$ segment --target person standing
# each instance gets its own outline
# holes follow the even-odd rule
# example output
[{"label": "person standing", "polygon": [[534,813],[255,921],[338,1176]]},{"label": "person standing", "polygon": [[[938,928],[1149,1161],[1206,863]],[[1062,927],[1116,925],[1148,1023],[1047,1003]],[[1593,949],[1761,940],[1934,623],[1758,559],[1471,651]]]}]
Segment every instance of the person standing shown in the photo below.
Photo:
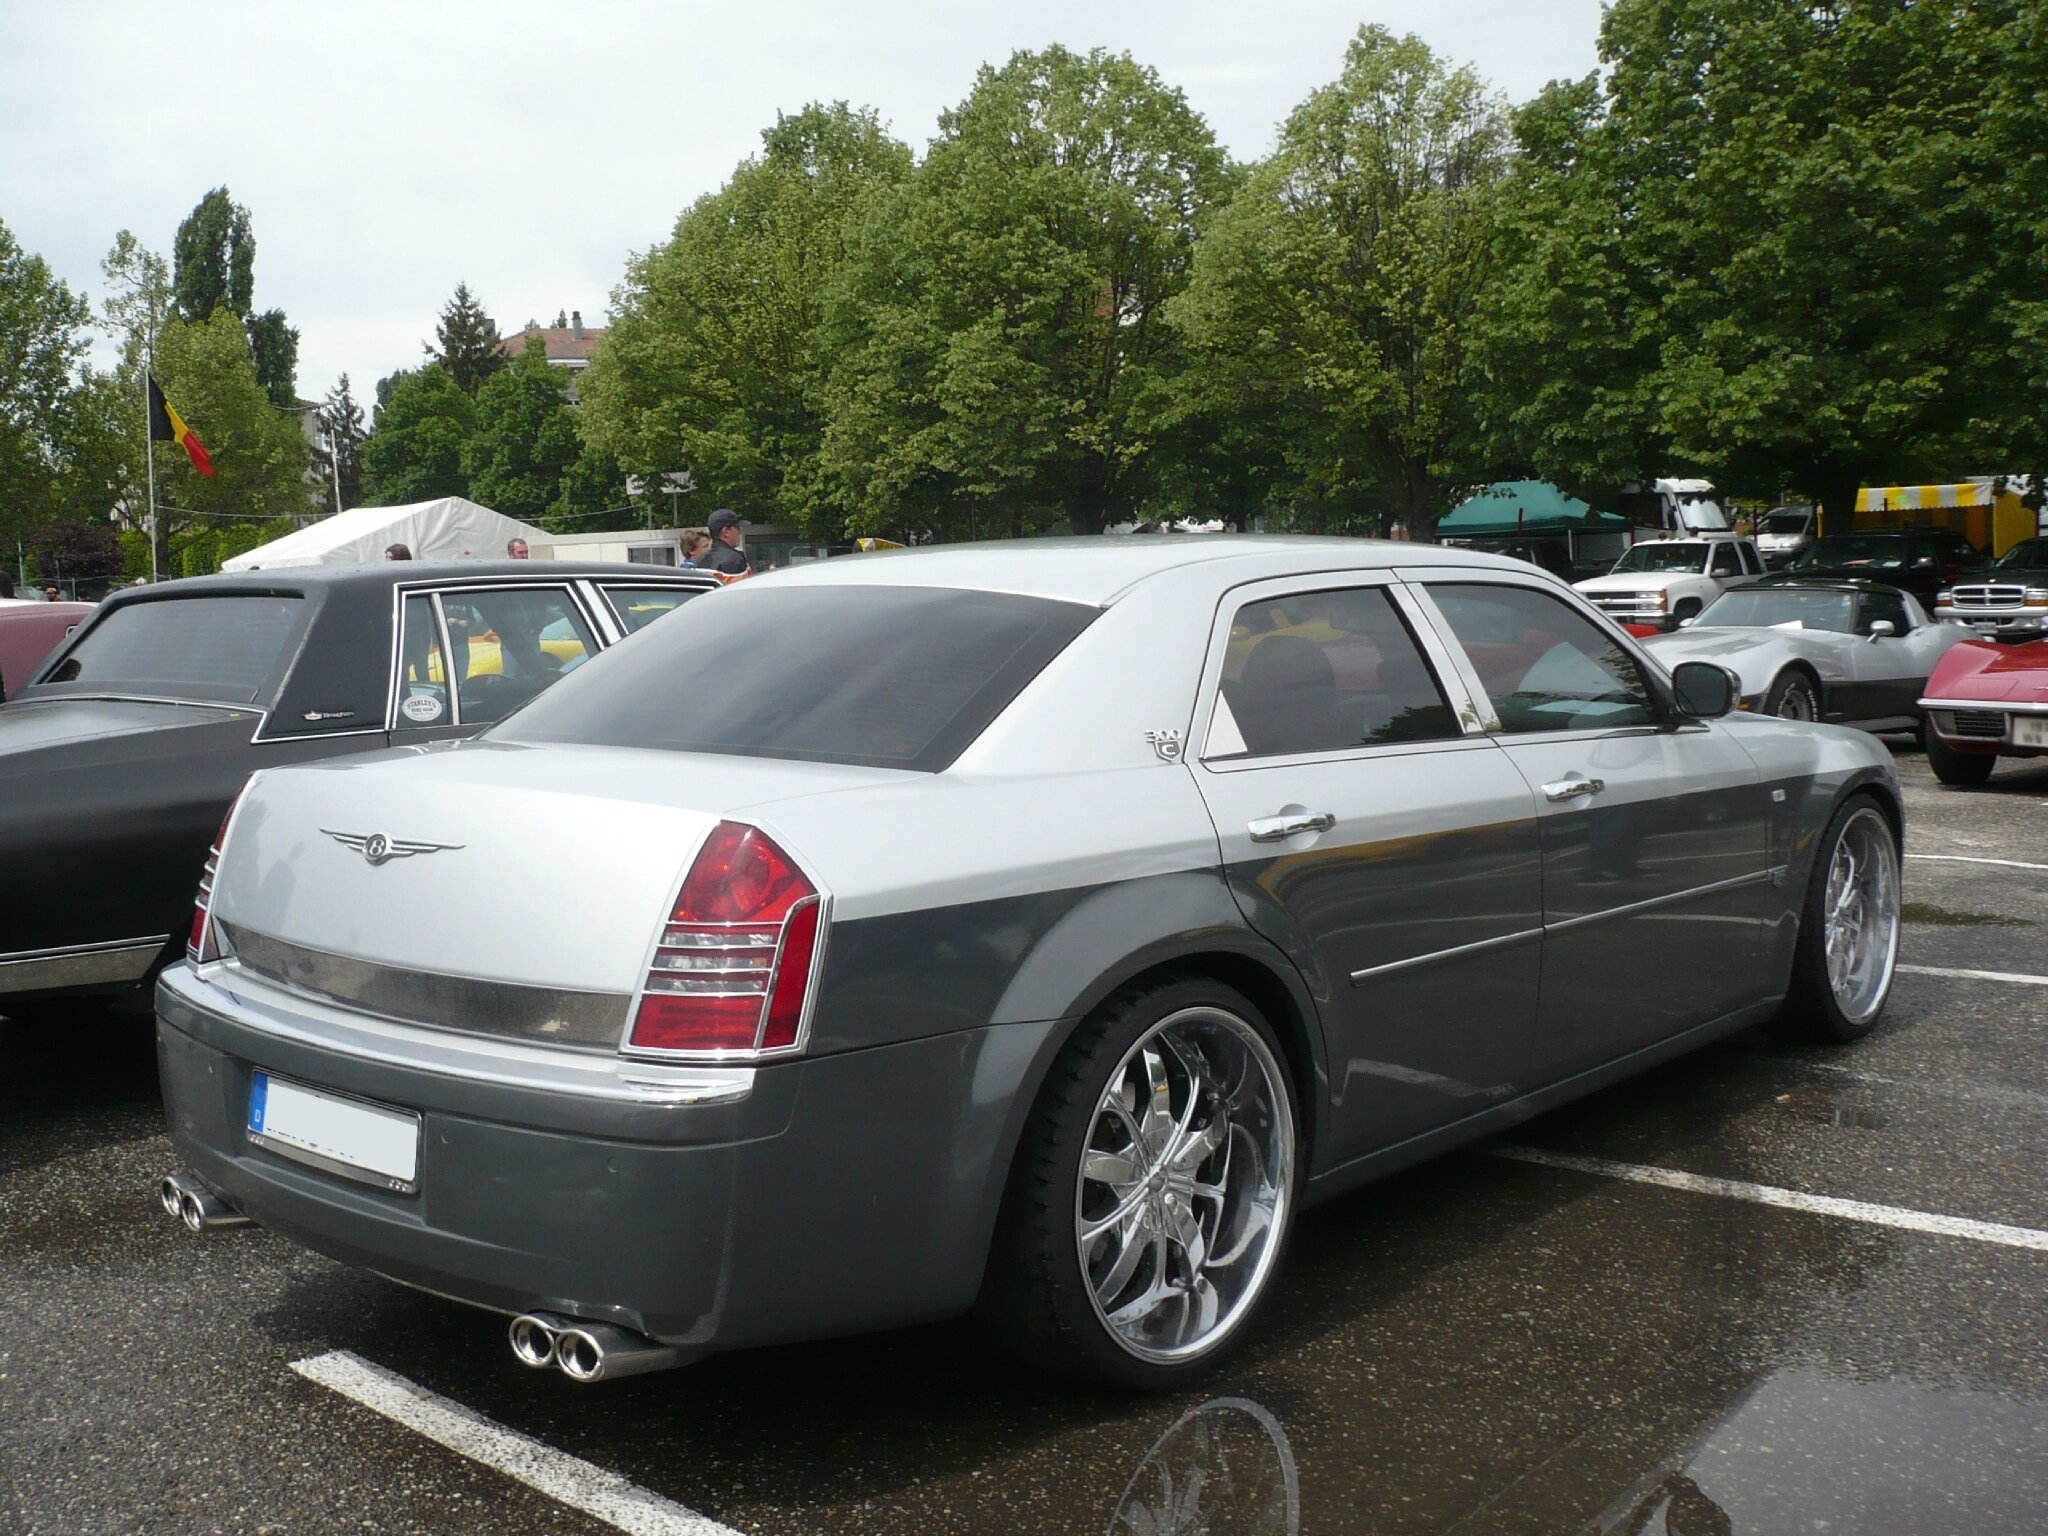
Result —
[{"label": "person standing", "polygon": [[707,524],[711,543],[704,557],[697,562],[700,567],[710,570],[728,583],[744,578],[752,573],[751,563],[744,551],[744,535],[739,514],[728,507],[713,512]]},{"label": "person standing", "polygon": [[682,557],[679,568],[688,569],[703,568],[713,542],[707,529],[700,527],[680,529],[679,540]]},{"label": "person standing", "polygon": [[507,558],[515,560],[526,560],[530,558],[528,542],[522,537],[515,536],[508,541],[506,548]]},{"label": "person standing", "polygon": [[389,561],[409,561],[414,558],[409,546],[401,542],[392,544],[384,551],[384,560]]}]

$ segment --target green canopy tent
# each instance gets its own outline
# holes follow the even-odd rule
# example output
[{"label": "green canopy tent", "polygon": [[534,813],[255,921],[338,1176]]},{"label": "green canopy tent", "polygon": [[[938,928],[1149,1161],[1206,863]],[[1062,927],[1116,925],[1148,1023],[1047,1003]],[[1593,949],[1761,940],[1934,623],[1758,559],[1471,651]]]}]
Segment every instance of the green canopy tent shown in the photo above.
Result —
[{"label": "green canopy tent", "polygon": [[1595,511],[1587,503],[1567,495],[1551,483],[1539,481],[1495,482],[1466,500],[1438,522],[1436,535],[1441,539],[1461,539],[1529,534],[1588,533],[1624,533],[1628,527],[1626,519],[1616,514]]}]

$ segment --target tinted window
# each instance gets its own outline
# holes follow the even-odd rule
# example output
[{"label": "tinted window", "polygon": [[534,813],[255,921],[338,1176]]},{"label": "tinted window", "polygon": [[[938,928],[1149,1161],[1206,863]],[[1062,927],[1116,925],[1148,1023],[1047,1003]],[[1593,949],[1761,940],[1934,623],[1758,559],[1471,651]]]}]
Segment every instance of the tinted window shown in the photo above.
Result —
[{"label": "tinted window", "polygon": [[2048,539],[2028,539],[2015,544],[1994,563],[2000,571],[2017,568],[2048,568]]},{"label": "tinted window", "polygon": [[75,685],[78,690],[241,703],[261,702],[287,659],[304,620],[304,605],[297,597],[220,595],[151,600],[126,604],[105,614],[47,679],[48,683]]},{"label": "tinted window", "polygon": [[1890,621],[1895,635],[1904,635],[1911,627],[1905,604],[1901,596],[1894,592],[1874,592],[1863,595],[1858,626],[1858,633],[1870,634],[1872,622],[1879,620]]},{"label": "tinted window", "polygon": [[1719,577],[1731,577],[1741,574],[1738,555],[1733,545],[1724,544],[1714,547],[1708,574]]},{"label": "tinted window", "polygon": [[1646,680],[1633,658],[1600,628],[1559,599],[1526,588],[1476,584],[1431,585],[1431,593],[1481,679],[1506,731],[1514,733],[1654,724],[1656,717]]},{"label": "tinted window", "polygon": [[589,658],[597,647],[588,625],[565,589],[517,589],[447,593],[440,598],[450,646],[455,654],[460,718],[464,725],[500,721]]},{"label": "tinted window", "polygon": [[1795,560],[1795,567],[1899,570],[1908,558],[1904,538],[1899,535],[1829,535],[1815,541]]},{"label": "tinted window", "polygon": [[1698,572],[1704,568],[1707,546],[1702,542],[1669,542],[1637,545],[1628,550],[1612,569],[1613,573],[1643,573]]},{"label": "tinted window", "polygon": [[1806,532],[1811,520],[1812,513],[1803,510],[1793,511],[1774,511],[1764,519],[1763,531],[1776,535],[1797,535]]},{"label": "tinted window", "polygon": [[401,636],[399,698],[396,728],[400,730],[445,726],[452,723],[445,661],[431,598],[423,594],[409,596],[405,601]]},{"label": "tinted window", "polygon": [[729,588],[714,601],[688,604],[650,632],[539,699],[492,736],[497,740],[587,743],[820,761],[937,771],[951,763],[1017,694],[1100,611],[1088,606],[1008,594],[935,588],[746,585]]},{"label": "tinted window", "polygon": [[698,594],[697,589],[672,587],[635,588],[607,586],[603,590],[614,612],[627,632],[636,632],[654,619],[663,616]]},{"label": "tinted window", "polygon": [[1458,725],[1422,655],[1384,589],[1370,588],[1294,594],[1244,605],[1234,619],[1223,669],[1222,700],[1205,755],[1211,758],[1307,753],[1458,736]]}]

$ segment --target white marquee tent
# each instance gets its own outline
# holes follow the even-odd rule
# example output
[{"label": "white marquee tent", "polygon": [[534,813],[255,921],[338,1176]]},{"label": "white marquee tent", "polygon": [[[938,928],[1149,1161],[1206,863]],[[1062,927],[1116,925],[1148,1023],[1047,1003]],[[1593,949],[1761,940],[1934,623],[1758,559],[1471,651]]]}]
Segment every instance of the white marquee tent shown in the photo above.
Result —
[{"label": "white marquee tent", "polygon": [[516,537],[540,544],[551,537],[539,529],[457,496],[401,506],[352,508],[226,560],[223,569],[237,571],[332,563],[374,563],[383,559],[385,549],[393,543],[405,543],[418,560],[503,559],[508,541]]}]

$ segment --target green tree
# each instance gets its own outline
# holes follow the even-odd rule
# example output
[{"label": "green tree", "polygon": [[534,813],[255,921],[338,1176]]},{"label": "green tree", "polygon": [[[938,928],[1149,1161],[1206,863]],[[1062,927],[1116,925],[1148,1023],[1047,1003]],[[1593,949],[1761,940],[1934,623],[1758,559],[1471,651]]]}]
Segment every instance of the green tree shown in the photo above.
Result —
[{"label": "green tree", "polygon": [[1846,508],[1860,482],[1952,477],[1992,460],[2037,459],[2045,436],[2039,404],[2042,265],[2041,12],[2019,0],[1852,0],[1797,7],[1774,0],[1616,0],[1602,19],[1603,80],[1555,90],[1521,116],[1528,171],[1517,193],[1517,277],[1504,294],[1498,336],[1521,357],[1496,370],[1508,441],[1538,469],[1592,479],[1698,465],[1739,496],[1802,492],[1831,510]]},{"label": "green tree", "polygon": [[299,338],[299,330],[288,325],[282,310],[272,309],[247,318],[247,327],[255,375],[274,405],[287,410],[297,410],[296,370]]},{"label": "green tree", "polygon": [[88,346],[89,304],[54,276],[42,258],[25,252],[5,224],[0,222],[0,536],[11,549],[14,540],[66,511],[66,470],[74,454],[78,429],[77,373]]},{"label": "green tree", "polygon": [[[155,451],[159,569],[177,574],[201,574],[218,567],[220,536],[231,524],[298,517],[314,508],[309,449],[295,414],[277,411],[256,378],[241,322],[223,309],[202,323],[172,322],[156,340],[155,375],[168,398],[208,450],[216,473],[202,477],[176,445],[159,443]],[[138,414],[132,428],[137,447],[145,427]]]},{"label": "green tree", "polygon": [[439,318],[436,330],[437,344],[423,347],[428,357],[441,366],[465,394],[475,398],[485,382],[505,364],[499,333],[494,322],[462,281]]},{"label": "green tree", "polygon": [[364,504],[376,506],[400,505],[470,493],[463,467],[463,450],[477,425],[477,404],[439,363],[431,363],[389,376],[377,385],[378,406],[373,431],[362,446]]},{"label": "green tree", "polygon": [[217,187],[206,194],[179,227],[174,242],[174,297],[180,316],[188,322],[206,322],[223,305],[235,316],[246,320],[253,307],[253,263],[256,249],[248,210],[233,201],[226,187]]},{"label": "green tree", "polygon": [[506,515],[535,524],[559,510],[564,478],[583,452],[573,414],[565,399],[561,374],[547,363],[542,347],[531,342],[522,355],[487,381],[477,395],[475,429],[462,451],[462,462],[473,499]]},{"label": "green tree", "polygon": [[765,521],[841,523],[835,510],[815,516],[825,385],[837,356],[824,331],[826,292],[846,264],[850,229],[882,190],[900,183],[911,173],[911,153],[883,130],[875,114],[840,104],[810,106],[764,132],[762,153],[742,163],[726,186],[702,198],[680,217],[668,242],[632,259],[613,301],[613,318],[604,344],[579,384],[578,424],[588,442],[640,476],[687,470],[710,505],[731,505]]},{"label": "green tree", "polygon": [[1184,351],[1161,311],[1187,283],[1199,220],[1230,191],[1228,166],[1203,119],[1150,69],[1099,50],[1084,56],[1056,47],[982,69],[968,98],[941,117],[941,132],[915,175],[862,222],[856,254],[832,302],[834,351],[819,502],[840,511],[850,532],[921,523],[966,531],[969,507],[980,526],[1023,532],[1060,516],[1081,533],[1135,510],[1160,480],[1147,402],[1158,380],[1185,366]]},{"label": "green tree", "polygon": [[329,392],[316,417],[322,448],[320,457],[328,461],[315,466],[331,488],[339,483],[337,512],[362,504],[362,450],[367,435],[363,410],[353,396],[348,375],[343,372],[335,388]]},{"label": "green tree", "polygon": [[1284,479],[1308,496],[1341,508],[1380,507],[1426,538],[1458,485],[1473,478],[1479,452],[1475,306],[1492,273],[1492,223],[1511,145],[1505,105],[1467,68],[1452,68],[1418,39],[1368,25],[1350,43],[1339,79],[1311,94],[1284,122],[1276,148],[1202,241],[1191,288],[1169,310],[1197,353],[1185,387],[1222,424],[1251,413],[1262,438],[1283,444]]}]

